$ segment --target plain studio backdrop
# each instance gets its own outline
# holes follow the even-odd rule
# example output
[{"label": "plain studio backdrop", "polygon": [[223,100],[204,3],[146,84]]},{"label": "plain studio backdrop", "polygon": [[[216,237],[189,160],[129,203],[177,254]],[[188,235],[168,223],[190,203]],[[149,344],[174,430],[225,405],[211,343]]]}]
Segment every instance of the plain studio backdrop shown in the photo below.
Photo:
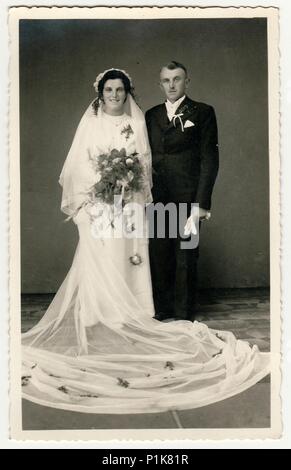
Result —
[{"label": "plain studio backdrop", "polygon": [[140,106],[144,111],[164,100],[158,84],[160,66],[173,59],[187,65],[191,81],[188,91],[189,97],[213,105],[216,111],[219,133],[220,155],[220,170],[213,194],[212,219],[202,225],[200,247],[200,287],[265,287],[269,285],[269,186],[268,139],[267,27],[266,19],[248,19],[103,20],[22,20],[20,24],[20,65],[21,211],[22,293],[55,293],[71,265],[78,238],[77,229],[73,222],[64,223],[65,215],[60,212],[61,193],[58,178],[81,116],[95,95],[92,85],[97,74],[111,67],[123,68],[132,76]]}]

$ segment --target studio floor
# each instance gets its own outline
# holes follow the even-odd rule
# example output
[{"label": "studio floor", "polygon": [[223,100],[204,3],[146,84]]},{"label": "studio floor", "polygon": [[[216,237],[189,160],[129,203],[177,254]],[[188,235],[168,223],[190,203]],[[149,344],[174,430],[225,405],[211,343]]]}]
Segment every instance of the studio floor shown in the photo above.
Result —
[{"label": "studio floor", "polygon": [[[23,400],[22,413],[22,424],[24,430],[101,429],[162,429],[185,428],[266,428],[270,427],[270,377],[267,377],[254,386],[242,393],[223,401],[197,409],[182,411],[171,411],[163,413],[156,413],[117,415],[98,415],[59,410],[45,407]],[[201,291],[200,298],[200,311],[199,320],[207,324],[210,328],[232,331],[236,337],[257,345],[262,352],[270,351],[270,318],[269,289],[220,289]],[[26,294],[22,296],[22,331],[28,331],[42,316],[52,299],[54,295]]]}]

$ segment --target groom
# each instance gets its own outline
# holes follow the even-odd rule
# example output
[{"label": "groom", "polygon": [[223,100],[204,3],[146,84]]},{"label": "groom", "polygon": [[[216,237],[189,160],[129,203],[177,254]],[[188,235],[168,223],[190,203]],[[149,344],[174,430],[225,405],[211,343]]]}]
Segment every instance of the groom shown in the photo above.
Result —
[{"label": "groom", "polygon": [[[160,75],[160,86],[166,97],[165,102],[152,108],[146,112],[146,121],[152,153],[153,165],[153,203],[174,203],[179,217],[179,203],[185,203],[187,208],[186,223],[188,218],[188,226],[193,227],[193,213],[191,203],[199,203],[199,221],[210,218],[211,196],[218,170],[218,151],[217,128],[215,113],[212,107],[206,104],[194,101],[185,95],[189,80],[186,67],[180,63],[173,61],[161,68]],[[185,240],[182,235],[172,238],[168,230],[163,238],[158,237],[156,232],[150,240],[150,257],[156,318],[160,320],[170,318],[194,320],[197,306],[197,265],[199,248],[185,249],[181,248],[181,240]]]}]

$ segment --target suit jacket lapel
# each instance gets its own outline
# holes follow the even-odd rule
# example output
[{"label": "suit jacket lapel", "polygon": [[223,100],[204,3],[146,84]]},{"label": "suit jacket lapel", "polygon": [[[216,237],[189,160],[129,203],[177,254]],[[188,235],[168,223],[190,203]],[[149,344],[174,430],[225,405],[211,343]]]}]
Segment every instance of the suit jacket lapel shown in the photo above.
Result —
[{"label": "suit jacket lapel", "polygon": [[158,117],[158,119],[160,126],[163,130],[168,128],[168,127],[170,123],[169,118],[168,120],[167,112],[165,104],[162,104],[160,110]]}]

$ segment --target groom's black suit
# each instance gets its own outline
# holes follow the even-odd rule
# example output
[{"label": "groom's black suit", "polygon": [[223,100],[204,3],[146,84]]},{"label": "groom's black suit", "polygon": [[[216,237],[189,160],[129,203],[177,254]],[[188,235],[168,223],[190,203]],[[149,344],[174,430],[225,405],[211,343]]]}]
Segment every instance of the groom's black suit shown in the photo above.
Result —
[{"label": "groom's black suit", "polygon": [[[216,119],[214,109],[209,105],[197,102],[186,97],[175,112],[180,115],[184,128],[184,132],[179,118],[170,122],[168,118],[165,103],[156,106],[146,112],[146,121],[152,153],[153,165],[153,195],[154,203],[161,202],[165,204],[172,202],[177,204],[183,202],[188,203],[188,216],[190,209],[190,203],[198,203],[201,208],[209,210],[211,205],[211,196],[218,170],[218,148]],[[166,316],[174,316],[178,318],[193,318],[196,300],[198,248],[194,249],[180,249],[181,238],[176,239],[156,237],[150,240],[150,255],[154,298],[156,314],[162,313]]]}]

